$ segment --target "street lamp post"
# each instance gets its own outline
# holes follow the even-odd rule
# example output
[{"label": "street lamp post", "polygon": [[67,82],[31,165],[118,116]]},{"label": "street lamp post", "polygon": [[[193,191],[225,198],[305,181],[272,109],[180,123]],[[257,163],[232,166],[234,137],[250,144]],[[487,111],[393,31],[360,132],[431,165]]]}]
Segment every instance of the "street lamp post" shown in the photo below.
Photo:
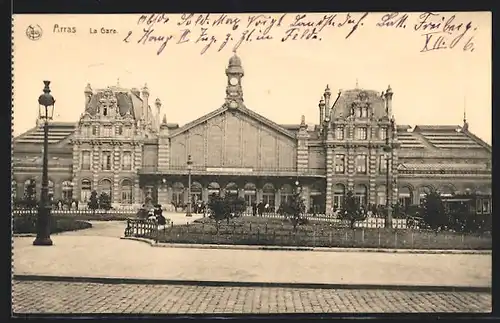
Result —
[{"label": "street lamp post", "polygon": [[191,199],[192,199],[191,194],[191,173],[192,167],[193,161],[192,163],[191,155],[188,155],[187,165],[188,173],[188,197],[187,210],[186,217],[190,217],[192,216],[191,211],[192,202]]},{"label": "street lamp post", "polygon": [[37,233],[36,239],[34,240],[33,245],[40,246],[51,246],[53,243],[50,237],[50,215],[51,207],[48,196],[48,138],[49,120],[52,119],[55,101],[54,97],[50,93],[50,81],[44,81],[45,87],[44,85],[43,94],[38,98],[39,108],[39,117],[44,120],[43,162],[42,169],[42,179],[41,198],[38,210],[37,223],[36,227]]},{"label": "street lamp post", "polygon": [[387,213],[385,221],[385,228],[392,228],[392,184],[390,176],[391,176],[391,172],[393,157],[393,143],[392,136],[394,129],[394,120],[395,119],[391,118],[390,123],[390,127],[387,128],[386,139],[386,144],[384,148],[386,155],[386,203]]}]

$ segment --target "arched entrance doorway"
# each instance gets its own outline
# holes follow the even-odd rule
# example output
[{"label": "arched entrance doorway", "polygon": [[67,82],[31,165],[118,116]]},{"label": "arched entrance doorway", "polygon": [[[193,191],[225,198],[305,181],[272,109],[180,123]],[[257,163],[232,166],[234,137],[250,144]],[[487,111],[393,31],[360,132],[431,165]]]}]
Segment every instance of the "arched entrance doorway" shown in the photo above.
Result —
[{"label": "arched entrance doorway", "polygon": [[263,192],[262,201],[264,205],[269,204],[270,208],[273,210],[277,209],[276,208],[275,203],[275,189],[272,183],[266,183],[263,187]]},{"label": "arched entrance doorway", "polygon": [[184,186],[182,183],[178,182],[177,182],[173,184],[172,189],[172,202],[173,204],[176,208],[181,206],[184,205]]},{"label": "arched entrance doorway", "polygon": [[238,186],[233,182],[229,183],[228,183],[225,188],[225,196],[229,196],[236,197],[238,196]]},{"label": "arched entrance doorway", "polygon": [[211,198],[214,196],[220,196],[220,190],[221,192],[220,185],[216,182],[211,182],[208,186],[208,202],[210,202]]},{"label": "arched entrance doorway", "polygon": [[202,185],[198,182],[192,182],[191,185],[191,192],[192,202],[195,203],[196,203],[202,199]]},{"label": "arched entrance doorway", "polygon": [[291,185],[289,184],[284,184],[281,189],[280,192],[280,202],[281,204],[286,203],[290,200],[293,194],[293,189]]},{"label": "arched entrance doorway", "polygon": [[90,200],[90,198],[92,189],[91,185],[91,181],[87,179],[82,179],[81,184],[81,189],[80,194],[81,192],[80,201],[86,203]]},{"label": "arched entrance doorway", "polygon": [[324,205],[325,200],[321,189],[321,185],[319,183],[315,183],[311,186],[310,193],[310,208],[309,212],[317,214],[318,213],[324,213],[325,211],[325,203]]},{"label": "arched entrance doorway", "polygon": [[356,185],[354,194],[355,196],[355,198],[360,206],[366,206],[367,200],[367,189],[366,185],[362,184],[358,184],[360,185]]},{"label": "arched entrance doorway", "polygon": [[413,202],[413,195],[411,189],[407,186],[403,186],[398,189],[398,201],[402,208],[406,210]]}]

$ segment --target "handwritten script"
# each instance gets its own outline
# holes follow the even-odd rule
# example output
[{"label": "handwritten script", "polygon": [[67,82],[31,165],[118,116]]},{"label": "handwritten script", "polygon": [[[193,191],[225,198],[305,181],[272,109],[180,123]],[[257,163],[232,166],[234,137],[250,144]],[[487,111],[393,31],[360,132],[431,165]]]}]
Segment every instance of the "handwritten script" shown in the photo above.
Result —
[{"label": "handwritten script", "polygon": [[202,55],[211,50],[221,51],[226,48],[231,48],[234,52],[245,43],[271,41],[283,43],[307,41],[312,42],[328,41],[329,30],[339,34],[346,40],[356,36],[359,31],[365,28],[370,28],[371,32],[376,32],[381,29],[395,29],[412,33],[417,33],[421,38],[420,53],[443,50],[461,50],[465,52],[473,52],[475,48],[474,37],[478,27],[471,21],[460,21],[455,15],[447,13],[388,13],[381,16],[377,15],[376,19],[366,19],[371,15],[367,12],[363,13],[306,14],[257,14],[245,16],[234,14],[200,14],[186,13],[181,15],[155,14],[139,15],[135,26],[125,34],[122,42],[156,48],[156,55],[161,55],[168,46],[192,44],[198,45]]}]

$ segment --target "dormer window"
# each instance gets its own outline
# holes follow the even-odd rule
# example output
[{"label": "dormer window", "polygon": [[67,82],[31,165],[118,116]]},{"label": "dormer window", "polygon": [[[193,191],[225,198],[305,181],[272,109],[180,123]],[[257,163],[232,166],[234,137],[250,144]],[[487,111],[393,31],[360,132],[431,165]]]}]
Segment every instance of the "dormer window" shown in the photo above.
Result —
[{"label": "dormer window", "polygon": [[357,128],[357,139],[362,140],[366,140],[367,138],[367,128],[365,127],[361,127]]},{"label": "dormer window", "polygon": [[103,115],[106,116],[107,116],[108,110],[107,106],[106,108],[105,106],[103,109]]},{"label": "dormer window", "polygon": [[361,115],[361,118],[367,118],[368,116],[368,107],[365,106],[365,107],[360,108],[361,112],[360,111]]},{"label": "dormer window", "polygon": [[341,140],[345,139],[344,138],[344,127],[338,126],[337,126],[335,130],[335,135],[336,139]]},{"label": "dormer window", "polygon": [[108,125],[107,125],[105,126],[104,126],[102,130],[103,130],[103,132],[102,136],[105,137],[111,137],[112,135],[112,126]]},{"label": "dormer window", "polygon": [[380,127],[380,132],[379,136],[381,140],[385,140],[387,137],[387,129],[386,127],[382,127],[381,129]]}]

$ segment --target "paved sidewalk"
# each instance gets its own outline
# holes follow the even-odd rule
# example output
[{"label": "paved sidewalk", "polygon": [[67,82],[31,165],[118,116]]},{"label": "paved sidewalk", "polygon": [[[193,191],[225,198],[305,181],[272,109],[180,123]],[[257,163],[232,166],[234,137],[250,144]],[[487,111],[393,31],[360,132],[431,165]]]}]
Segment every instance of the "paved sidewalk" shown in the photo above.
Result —
[{"label": "paved sidewalk", "polygon": [[13,310],[15,314],[30,313],[70,313],[74,314],[87,313],[131,313],[154,314],[164,313],[173,314],[261,313],[366,313],[465,312],[490,312],[492,307],[491,295],[487,293],[413,292],[374,290],[293,289],[289,288],[221,287],[152,285],[105,284],[84,283],[14,281],[13,286]]},{"label": "paved sidewalk", "polygon": [[153,248],[142,242],[124,240],[111,236],[98,236],[92,229],[53,236],[54,245],[50,247],[32,246],[33,238],[19,237],[14,238],[14,274],[93,277],[101,277],[203,281],[217,281],[330,284],[379,285],[458,286],[491,287],[491,255],[429,254],[367,253],[246,250],[191,249],[169,248]]}]

